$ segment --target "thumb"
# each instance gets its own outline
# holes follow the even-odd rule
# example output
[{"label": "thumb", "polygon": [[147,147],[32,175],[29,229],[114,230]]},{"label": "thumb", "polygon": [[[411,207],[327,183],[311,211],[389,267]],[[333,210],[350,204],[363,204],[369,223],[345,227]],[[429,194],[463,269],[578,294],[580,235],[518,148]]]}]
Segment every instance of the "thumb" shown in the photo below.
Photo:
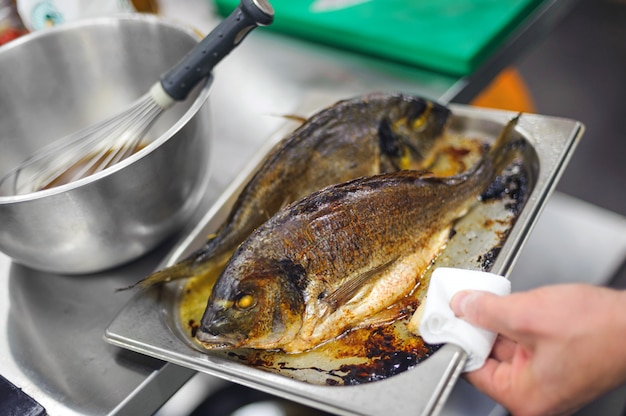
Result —
[{"label": "thumb", "polygon": [[471,290],[458,292],[450,301],[450,306],[456,316],[461,318],[474,325],[492,331],[502,333],[508,332],[508,316],[510,312],[506,304],[506,300],[502,297],[489,292]]}]

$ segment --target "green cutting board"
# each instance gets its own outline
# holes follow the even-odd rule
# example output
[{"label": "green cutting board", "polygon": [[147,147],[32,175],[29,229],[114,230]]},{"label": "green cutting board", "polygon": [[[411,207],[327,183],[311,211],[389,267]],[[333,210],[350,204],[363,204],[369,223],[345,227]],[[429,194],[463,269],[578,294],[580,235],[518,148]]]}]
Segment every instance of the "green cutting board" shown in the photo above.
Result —
[{"label": "green cutting board", "polygon": [[[379,57],[454,75],[470,75],[512,30],[540,4],[540,0],[269,0],[275,10],[275,19],[270,29]],[[227,15],[239,4],[239,0],[214,0],[220,15]]]}]

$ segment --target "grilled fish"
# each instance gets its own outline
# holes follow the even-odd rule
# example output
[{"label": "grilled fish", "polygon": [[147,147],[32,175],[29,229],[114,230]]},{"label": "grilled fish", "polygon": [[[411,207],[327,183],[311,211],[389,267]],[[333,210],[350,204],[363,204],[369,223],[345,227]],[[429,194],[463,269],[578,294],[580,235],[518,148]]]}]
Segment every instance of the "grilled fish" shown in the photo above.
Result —
[{"label": "grilled fish", "polygon": [[480,199],[480,195],[512,160],[515,118],[506,127],[486,155],[469,171],[455,176],[437,177],[417,171],[401,171],[360,178],[327,187],[283,208],[251,234],[236,250],[215,283],[195,338],[206,348],[241,348],[278,349],[291,353],[309,350],[352,329],[368,324],[397,318],[392,306],[419,285],[420,276],[436,257],[448,239],[454,222],[461,217]]},{"label": "grilled fish", "polygon": [[282,207],[328,185],[375,174],[419,167],[438,137],[442,134],[451,111],[444,106],[418,97],[400,94],[373,93],[365,96],[339,102],[313,116],[289,136],[279,142],[266,158],[259,169],[242,191],[229,216],[218,231],[203,247],[181,262],[153,274],[136,284],[142,288],[176,279],[217,273],[224,265],[236,247],[255,229]]}]

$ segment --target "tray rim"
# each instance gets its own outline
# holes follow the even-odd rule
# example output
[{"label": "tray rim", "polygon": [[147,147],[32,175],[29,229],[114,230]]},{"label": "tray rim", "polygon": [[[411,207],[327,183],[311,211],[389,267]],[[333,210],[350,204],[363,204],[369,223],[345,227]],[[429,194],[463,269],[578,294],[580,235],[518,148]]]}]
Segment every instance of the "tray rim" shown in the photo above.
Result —
[{"label": "tray rim", "polygon": [[[153,288],[136,294],[118,314],[105,331],[104,340],[114,345],[276,395],[317,408],[343,415],[375,415],[388,410],[391,402],[394,406],[394,413],[399,415],[436,414],[440,411],[461,372],[467,355],[456,345],[446,344],[430,357],[412,369],[384,380],[353,386],[323,386],[292,379],[220,357],[208,355],[191,349],[170,330],[162,316],[167,313],[159,303],[162,288]],[[524,113],[520,119],[517,129],[534,148],[540,161],[535,185],[493,266],[492,272],[508,276],[520,252],[584,131],[583,124],[575,120],[558,117]],[[290,126],[285,126],[268,139],[264,145],[246,167],[225,190],[189,234],[181,240],[165,259],[161,267],[169,265],[196,248],[193,243],[204,230],[219,219],[228,204],[238,193],[275,143],[291,130]],[[505,110],[486,109],[466,105],[449,104],[454,116],[483,119],[503,124],[519,113]],[[133,324],[140,318],[144,320],[140,328]]]}]

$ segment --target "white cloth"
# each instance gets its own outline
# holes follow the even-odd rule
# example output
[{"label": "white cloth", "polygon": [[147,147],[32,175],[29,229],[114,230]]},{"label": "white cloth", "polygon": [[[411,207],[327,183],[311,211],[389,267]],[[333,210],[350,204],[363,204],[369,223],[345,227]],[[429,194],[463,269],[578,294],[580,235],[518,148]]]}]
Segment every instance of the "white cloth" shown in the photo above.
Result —
[{"label": "white cloth", "polygon": [[475,290],[492,292],[498,295],[508,295],[511,291],[511,284],[507,278],[491,273],[453,268],[437,268],[432,274],[423,310],[419,322],[419,333],[425,341],[432,344],[447,343],[456,344],[467,352],[468,359],[464,367],[463,372],[473,371],[483,366],[494,344],[497,334],[487,330],[473,326],[463,319],[456,317],[450,306],[450,301],[457,292],[464,290]]}]

